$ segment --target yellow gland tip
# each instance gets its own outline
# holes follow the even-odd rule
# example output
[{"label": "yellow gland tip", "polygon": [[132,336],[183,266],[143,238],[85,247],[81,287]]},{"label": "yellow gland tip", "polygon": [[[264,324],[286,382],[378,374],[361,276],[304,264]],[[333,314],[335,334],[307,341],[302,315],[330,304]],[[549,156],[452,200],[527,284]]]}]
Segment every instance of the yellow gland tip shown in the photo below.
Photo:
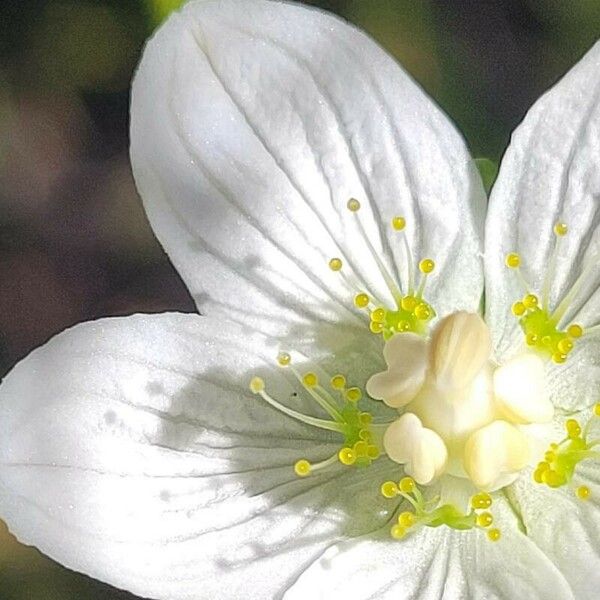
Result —
[{"label": "yellow gland tip", "polygon": [[600,416],[600,403],[596,403],[594,406],[594,409],[593,409],[595,416]]},{"label": "yellow gland tip", "polygon": [[488,493],[484,492],[480,492],[471,498],[471,505],[473,509],[488,509],[492,504],[492,498]]},{"label": "yellow gland tip", "polygon": [[380,322],[372,321],[371,321],[369,325],[369,328],[372,333],[377,334],[382,333],[384,328],[384,324]]},{"label": "yellow gland tip", "polygon": [[424,274],[430,274],[435,268],[435,263],[432,259],[426,258],[428,259],[423,259],[419,264],[419,270]]},{"label": "yellow gland tip", "polygon": [[360,293],[355,296],[354,301],[355,305],[359,308],[364,308],[368,306],[370,300],[368,295],[365,293]]},{"label": "yellow gland tip", "polygon": [[565,354],[565,355],[572,351],[574,344],[572,340],[568,338],[563,338],[557,345],[557,347],[560,353]]},{"label": "yellow gland tip", "polygon": [[567,334],[571,337],[576,339],[582,337],[582,336],[584,332],[583,328],[579,325],[577,324],[573,324],[569,326],[567,330]]},{"label": "yellow gland tip", "polygon": [[507,267],[512,268],[517,268],[519,267],[521,263],[521,259],[519,254],[515,253],[511,253],[506,256],[505,263]]},{"label": "yellow gland tip", "polygon": [[340,374],[333,376],[330,383],[332,388],[338,390],[342,390],[344,389],[346,384],[346,380],[344,376]]},{"label": "yellow gland tip", "polygon": [[392,481],[387,481],[382,484],[380,489],[381,493],[384,497],[389,499],[393,498],[399,494],[399,490],[397,484]]},{"label": "yellow gland tip", "polygon": [[288,366],[291,362],[291,357],[289,353],[288,353],[283,352],[278,355],[277,360],[280,366]]},{"label": "yellow gland tip", "polygon": [[520,317],[524,315],[527,309],[523,303],[524,302],[518,301],[513,304],[512,308],[512,312],[514,316]]},{"label": "yellow gland tip", "polygon": [[316,374],[312,372],[309,372],[304,375],[302,379],[305,386],[311,388],[317,386],[319,382],[318,383],[318,378]]},{"label": "yellow gland tip", "polygon": [[414,479],[411,477],[405,477],[399,482],[398,486],[399,490],[404,493],[412,493],[414,490],[416,485]]},{"label": "yellow gland tip", "polygon": [[487,535],[489,540],[493,542],[497,542],[501,537],[501,533],[499,529],[495,528],[493,529],[488,530]]},{"label": "yellow gland tip", "polygon": [[253,377],[250,382],[249,387],[250,389],[253,393],[258,394],[263,391],[264,391],[265,387],[265,383],[263,379],[259,377]]},{"label": "yellow gland tip", "polygon": [[372,322],[380,323],[384,323],[383,322],[385,318],[385,310],[382,308],[378,308],[373,311],[372,311],[370,316]]},{"label": "yellow gland tip", "polygon": [[413,526],[416,520],[415,515],[412,513],[407,511],[399,514],[397,521],[400,526],[407,529]]},{"label": "yellow gland tip", "polygon": [[579,437],[581,433],[581,427],[578,421],[574,419],[568,419],[565,424],[565,427],[568,437],[572,439],[575,439]]},{"label": "yellow gland tip", "polygon": [[415,309],[418,303],[418,300],[413,296],[406,296],[402,298],[401,303],[401,307],[404,311],[411,312]]},{"label": "yellow gland tip", "polygon": [[396,524],[390,530],[392,538],[397,539],[402,539],[406,534],[406,528],[405,528],[400,525]]},{"label": "yellow gland tip", "polygon": [[539,303],[539,299],[538,298],[535,294],[527,294],[523,299],[523,303],[526,308],[528,309],[532,309],[537,307]]},{"label": "yellow gland tip", "polygon": [[304,477],[309,475],[311,471],[311,464],[307,460],[303,459],[296,462],[294,466],[294,470],[296,474],[301,477]]},{"label": "yellow gland tip", "polygon": [[332,258],[329,262],[329,267],[332,271],[336,272],[341,270],[343,265],[342,259],[338,258]]},{"label": "yellow gland tip", "polygon": [[353,465],[356,461],[356,455],[353,449],[348,447],[343,447],[338,453],[338,458],[341,463],[347,466]]},{"label": "yellow gland tip", "polygon": [[362,393],[360,389],[356,387],[350,387],[346,392],[346,397],[349,401],[354,403],[359,401],[362,397]]},{"label": "yellow gland tip", "polygon": [[587,500],[590,498],[591,494],[589,487],[585,486],[581,486],[577,488],[576,493],[577,497],[581,500]]},{"label": "yellow gland tip", "polygon": [[555,235],[560,237],[565,236],[568,232],[568,228],[567,224],[563,223],[556,223],[554,227],[554,231]]},{"label": "yellow gland tip", "polygon": [[478,526],[482,528],[486,528],[490,526],[493,522],[493,517],[491,513],[487,512],[482,512],[484,513],[480,513],[477,517],[477,522]]},{"label": "yellow gland tip", "polygon": [[354,198],[352,198],[348,200],[347,207],[351,212],[356,212],[360,209],[361,205],[359,201]]},{"label": "yellow gland tip", "polygon": [[431,309],[426,303],[421,303],[416,306],[414,310],[414,314],[416,318],[423,321],[428,320],[431,316]]},{"label": "yellow gland tip", "polygon": [[394,230],[399,231],[403,231],[406,226],[406,219],[400,216],[397,216],[392,219],[392,226]]}]

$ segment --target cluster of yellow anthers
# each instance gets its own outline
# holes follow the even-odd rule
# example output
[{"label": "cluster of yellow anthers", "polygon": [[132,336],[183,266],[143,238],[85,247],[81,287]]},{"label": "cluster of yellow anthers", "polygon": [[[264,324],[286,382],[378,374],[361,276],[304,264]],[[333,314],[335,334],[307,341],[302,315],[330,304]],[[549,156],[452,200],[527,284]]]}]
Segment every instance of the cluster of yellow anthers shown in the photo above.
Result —
[{"label": "cluster of yellow anthers", "polygon": [[558,327],[579,288],[582,277],[577,281],[570,292],[554,311],[549,308],[550,290],[555,271],[560,245],[560,241],[568,232],[568,226],[563,223],[559,223],[554,226],[556,241],[549,268],[544,279],[541,297],[532,292],[530,287],[520,271],[521,261],[520,255],[516,253],[511,253],[506,256],[506,266],[516,271],[526,291],[524,297],[512,305],[512,314],[518,318],[528,346],[551,357],[554,362],[560,364],[565,362],[569,354],[574,349],[575,341],[585,333],[582,326],[578,324],[570,324],[565,330]]},{"label": "cluster of yellow anthers", "polygon": [[395,539],[402,539],[411,531],[423,526],[432,527],[438,527],[444,525],[457,530],[467,530],[478,528],[487,530],[487,536],[490,541],[498,541],[501,536],[500,530],[491,527],[494,521],[493,516],[489,510],[492,504],[492,497],[487,493],[481,492],[473,496],[470,501],[471,509],[467,514],[463,513],[453,505],[449,504],[439,505],[439,497],[426,501],[412,477],[405,477],[397,483],[393,481],[385,481],[381,487],[381,492],[384,497],[390,499],[400,496],[410,504],[414,510],[401,512],[397,516],[396,523],[391,527],[390,534]]},{"label": "cluster of yellow anthers", "polygon": [[330,416],[332,420],[319,418],[298,412],[280,403],[267,393],[264,380],[258,376],[251,379],[250,386],[251,391],[260,396],[269,404],[281,412],[299,421],[311,426],[339,433],[344,437],[344,444],[332,457],[317,463],[311,463],[305,459],[298,460],[294,466],[295,473],[301,478],[338,462],[346,466],[367,467],[381,455],[375,433],[377,426],[373,425],[372,414],[360,410],[358,405],[363,393],[358,387],[347,387],[346,378],[340,374],[335,375],[329,379],[329,389],[322,386],[316,373],[312,372],[301,373],[291,364],[291,356],[287,353],[281,353],[277,359],[280,366],[289,368],[310,397]]},{"label": "cluster of yellow anthers", "polygon": [[[421,276],[417,286],[415,280],[413,258],[405,233],[406,221],[404,217],[396,216],[391,221],[392,228],[401,234],[401,238],[406,256],[408,268],[408,283],[406,294],[402,291],[401,287],[394,279],[372,245],[359,218],[358,225],[365,242],[372,255],[395,302],[395,306],[391,309],[383,302],[367,291],[358,291],[354,298],[355,307],[368,311],[370,318],[370,330],[376,334],[382,334],[386,340],[396,333],[408,332],[423,333],[427,332],[427,324],[435,316],[435,312],[431,305],[424,299],[424,292],[428,276],[435,270],[435,262],[428,257],[419,262],[418,266]],[[341,258],[333,258],[328,262],[331,270],[337,272],[343,269],[344,264]],[[352,213],[357,214],[361,206],[359,201],[353,198],[348,201],[347,206]]]},{"label": "cluster of yellow anthers", "polygon": [[[551,444],[545,455],[544,460],[539,463],[533,475],[534,479],[537,483],[544,484],[552,488],[557,488],[570,483],[574,475],[576,466],[582,461],[588,459],[600,459],[600,452],[593,449],[600,445],[600,438],[590,439],[590,430],[594,422],[600,415],[600,402],[594,406],[592,415],[583,428],[576,419],[568,419],[565,424],[566,437],[558,443]],[[574,489],[577,497],[582,500],[587,500],[591,494],[590,489],[586,486],[580,486]]]}]

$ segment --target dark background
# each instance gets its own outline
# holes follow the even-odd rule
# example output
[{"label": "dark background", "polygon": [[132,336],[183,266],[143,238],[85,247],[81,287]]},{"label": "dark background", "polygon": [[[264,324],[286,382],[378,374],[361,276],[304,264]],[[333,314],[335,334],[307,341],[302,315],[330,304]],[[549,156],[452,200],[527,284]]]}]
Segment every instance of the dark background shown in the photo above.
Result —
[{"label": "dark background", "polygon": [[[191,311],[195,308],[185,288],[151,233],[133,184],[128,161],[128,87],[145,38],[181,0],[0,1],[0,376],[21,358],[57,332],[80,321],[111,315],[172,310]],[[574,64],[600,35],[600,0],[325,0],[306,2],[336,12],[365,29],[396,57],[453,119],[464,134],[474,156],[499,161],[513,129],[536,98]],[[32,549],[19,545],[0,523],[0,600],[133,599],[129,595],[65,570]]]}]

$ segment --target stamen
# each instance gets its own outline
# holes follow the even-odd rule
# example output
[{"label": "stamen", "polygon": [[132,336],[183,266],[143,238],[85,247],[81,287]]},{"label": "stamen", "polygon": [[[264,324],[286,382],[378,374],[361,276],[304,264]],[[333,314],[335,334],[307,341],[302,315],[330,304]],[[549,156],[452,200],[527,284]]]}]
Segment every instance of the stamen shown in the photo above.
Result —
[{"label": "stamen", "polygon": [[332,271],[336,272],[341,270],[343,265],[343,261],[339,258],[332,258],[329,262],[329,267]]},{"label": "stamen", "polygon": [[[397,301],[401,300],[402,294],[400,289],[389,272],[370,240],[363,226],[361,219],[357,218],[357,224],[362,237],[365,244],[369,250],[374,260],[377,265],[384,280],[393,298]],[[348,202],[347,207],[352,213],[357,214],[360,208],[360,202],[352,197]]]},{"label": "stamen", "polygon": [[291,370],[297,380],[322,409],[328,413],[332,420],[322,419],[301,413],[282,404],[267,393],[264,379],[256,376],[251,379],[249,386],[251,391],[277,410],[305,424],[339,433],[344,437],[344,444],[339,451],[329,458],[317,463],[311,463],[306,459],[299,459],[293,467],[297,476],[304,477],[339,462],[345,466],[367,467],[380,456],[379,444],[384,433],[379,429],[388,425],[372,425],[372,414],[360,410],[358,404],[363,396],[359,387],[347,387],[345,377],[339,373],[328,379],[331,389],[342,396],[338,402],[328,390],[321,385],[317,374],[311,370],[301,374],[294,366],[289,353],[281,352],[277,358],[278,365]]},{"label": "stamen", "polygon": [[394,230],[401,232],[401,239],[404,249],[406,257],[407,267],[408,295],[412,295],[414,292],[415,281],[414,280],[414,262],[411,249],[405,232],[406,224],[405,218],[401,216],[397,216],[392,219],[392,226]]},{"label": "stamen", "polygon": [[[544,484],[551,488],[557,488],[571,483],[575,474],[577,465],[582,461],[591,459],[600,460],[600,453],[592,449],[599,444],[600,440],[589,438],[590,431],[597,422],[600,415],[600,402],[594,406],[592,414],[583,428],[578,420],[570,418],[565,423],[566,438],[557,443],[552,443],[544,455],[544,460],[539,463],[533,474],[534,481],[540,484]],[[591,491],[587,486],[579,486],[574,489],[576,496],[582,500],[590,499]]]},{"label": "stamen", "polygon": [[380,490],[382,495],[389,500],[400,496],[410,504],[414,511],[403,511],[398,514],[396,522],[390,529],[390,535],[397,540],[403,539],[410,531],[424,526],[429,527],[436,527],[444,525],[457,530],[468,530],[476,528],[487,530],[487,536],[490,541],[499,541],[501,534],[498,528],[488,529],[494,522],[493,516],[489,510],[492,504],[492,499],[489,494],[482,492],[474,496],[471,500],[471,511],[465,514],[451,504],[439,505],[439,496],[426,503],[421,492],[412,477],[405,477],[397,483],[393,481],[387,481],[382,484]]},{"label": "stamen", "polygon": [[568,226],[563,223],[558,223],[553,227],[556,239],[548,271],[545,276],[542,288],[541,301],[531,288],[521,273],[520,267],[522,262],[519,254],[513,253],[508,254],[505,261],[507,266],[516,272],[526,291],[524,297],[513,304],[511,309],[514,316],[518,318],[528,346],[549,357],[553,362],[560,364],[564,363],[575,346],[575,341],[584,334],[583,328],[577,324],[571,324],[565,329],[560,328],[559,324],[589,272],[590,266],[586,267],[570,291],[553,313],[550,308],[550,295],[551,285],[556,273],[556,267],[560,253],[562,238],[568,233]]}]

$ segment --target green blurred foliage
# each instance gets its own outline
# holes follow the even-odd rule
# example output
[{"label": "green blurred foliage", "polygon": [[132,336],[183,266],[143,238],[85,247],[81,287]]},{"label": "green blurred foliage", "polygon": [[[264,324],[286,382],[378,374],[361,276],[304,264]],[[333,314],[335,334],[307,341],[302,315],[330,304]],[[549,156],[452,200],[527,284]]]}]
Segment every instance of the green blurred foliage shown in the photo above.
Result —
[{"label": "green blurred foliage", "polygon": [[[51,335],[73,323],[108,314],[124,314],[135,311],[192,310],[194,305],[150,232],[132,182],[127,155],[128,87],[146,38],[184,0],[4,0],[0,5],[0,276],[19,283],[4,287],[0,305],[0,374]],[[491,158],[477,163],[488,189],[509,136],[534,100],[580,58],[600,36],[600,0],[501,0],[486,2],[463,0],[305,0],[309,4],[335,12],[368,32],[402,64],[457,124],[475,156]],[[114,600],[134,597],[72,572],[14,541],[4,528],[0,528],[0,600]]]}]

